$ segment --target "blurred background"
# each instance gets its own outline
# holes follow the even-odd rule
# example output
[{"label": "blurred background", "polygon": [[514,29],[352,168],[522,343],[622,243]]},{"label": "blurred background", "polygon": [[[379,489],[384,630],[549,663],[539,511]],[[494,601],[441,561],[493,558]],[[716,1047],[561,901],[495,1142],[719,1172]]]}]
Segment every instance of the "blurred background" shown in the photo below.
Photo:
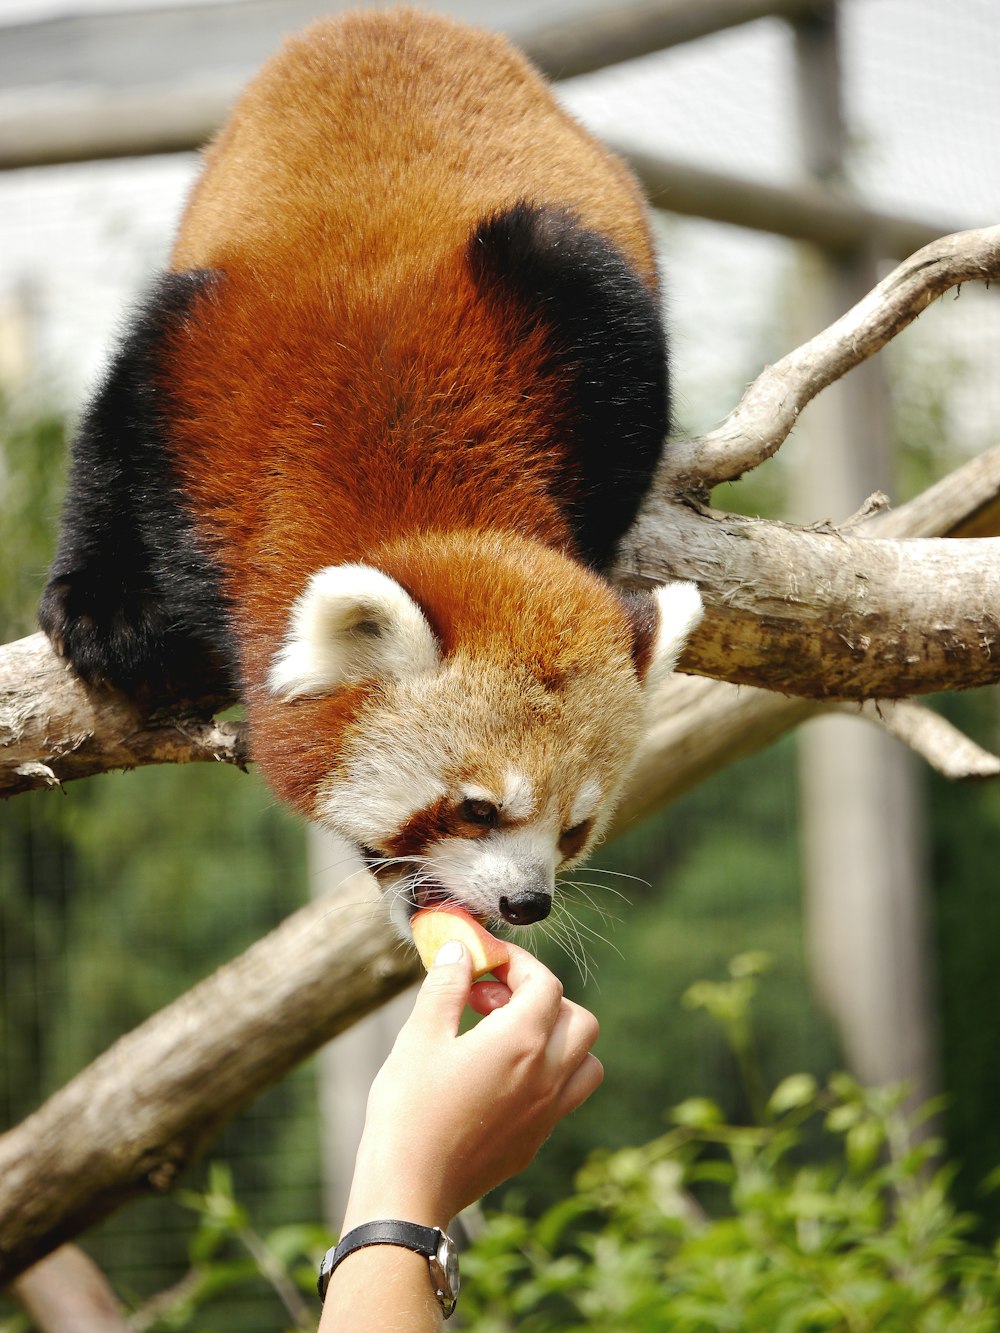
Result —
[{"label": "blurred background", "polygon": [[[995,1055],[1000,993],[1000,786],[951,786],[862,721],[827,718],[724,770],[602,851],[571,897],[574,939],[535,941],[574,995],[600,1014],[606,1088],[560,1130],[514,1191],[529,1209],[559,1198],[590,1148],[642,1141],[661,1130],[667,1107],[695,1094],[713,1096],[734,1116],[742,1111],[731,1055],[709,1021],[680,1002],[694,980],[722,976],[733,954],[763,949],[773,961],[760,1012],[757,1055],[768,1078],[847,1067],[868,1083],[909,1080],[917,1097],[946,1094],[939,1125],[960,1168],[956,1194],[994,1229],[999,1207],[977,1184],[1000,1160],[1000,1066]],[[428,6],[510,33],[552,77],[567,108],[631,159],[650,193],[662,262],[679,434],[715,426],[758,371],[844,311],[898,260],[938,234],[1000,219],[1000,23],[993,0],[673,0],[604,4],[588,0],[497,0]],[[203,144],[246,79],[288,31],[343,6],[292,1],[2,0],[0,31],[0,629],[6,641],[32,632],[62,496],[64,445],[126,308],[162,265]],[[115,774],[72,784],[63,795],[22,795],[0,808],[0,1125],[14,1124],[106,1047],[326,886],[323,840],[283,813],[253,774],[198,767]],[[967,288],[935,304],[881,356],[811,407],[777,459],[712,498],[718,507],[806,522],[846,519],[879,487],[898,504],[1000,438],[1000,309],[996,292]],[[209,1155],[230,1165],[238,1194],[260,1228],[323,1218],[335,1225],[365,1089],[398,1020],[397,1007],[347,1035],[229,1126]],[[173,1198],[137,1203],[92,1232],[86,1243],[125,1298],[139,1302],[184,1272],[191,1219]],[[984,745],[1000,747],[996,689],[933,701]],[[206,1330],[273,1331],[278,1316],[266,1298],[228,1298],[201,1317]]]}]

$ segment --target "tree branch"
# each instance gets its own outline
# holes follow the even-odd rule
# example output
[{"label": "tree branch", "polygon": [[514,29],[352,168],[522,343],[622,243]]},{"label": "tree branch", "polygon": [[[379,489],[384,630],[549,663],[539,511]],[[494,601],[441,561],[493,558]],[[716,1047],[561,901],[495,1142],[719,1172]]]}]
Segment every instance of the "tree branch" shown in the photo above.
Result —
[{"label": "tree branch", "polygon": [[923,247],[899,266],[838,321],[799,348],[764,369],[723,424],[709,434],[673,445],[657,480],[660,495],[702,495],[718,483],[735,480],[774,454],[787,437],[804,407],[825,388],[882,348],[943,292],[968,281],[989,281],[1000,276],[1000,226],[954,233]]},{"label": "tree branch", "polygon": [[115,1044],[21,1124],[0,1138],[0,1287],[51,1250],[139,1194],[169,1190],[178,1174],[230,1118],[332,1037],[413,981],[420,971],[416,956],[396,938],[368,874],[348,878],[336,893],[308,904],[259,942]]},{"label": "tree branch", "polygon": [[826,707],[821,702],[789,697],[765,690],[741,687],[703,678],[675,674],[662,683],[651,702],[649,723],[608,836],[612,839],[731,763],[757,752]]},{"label": "tree branch", "polygon": [[91,1259],[75,1245],[64,1245],[26,1272],[12,1284],[10,1295],[23,1307],[40,1333],[129,1333],[129,1325],[122,1314],[116,1298],[105,1277]]},{"label": "tree branch", "polygon": [[864,703],[859,707],[847,704],[838,705],[836,710],[848,715],[859,716],[873,723],[911,748],[939,773],[953,781],[975,780],[1000,776],[1000,759],[970,740],[941,715],[913,701],[902,700]]},{"label": "tree branch", "polygon": [[929,537],[969,538],[1000,536],[1000,445],[967,461],[919,495],[898,508],[880,511],[859,529],[859,535],[884,538]]},{"label": "tree branch", "polygon": [[247,760],[244,728],[238,723],[211,719],[212,709],[233,701],[217,695],[207,695],[196,701],[178,701],[169,713],[150,711],[116,691],[87,688],[53,652],[44,634],[38,633],[0,648],[0,797],[39,787],[56,787],[65,781],[113,769],[126,769],[147,764],[216,761],[244,766]]},{"label": "tree branch", "polygon": [[644,580],[693,579],[701,588],[707,612],[681,659],[680,670],[811,698],[890,698],[989,684],[1000,680],[1000,538],[949,541],[872,539],[839,531],[812,530],[725,514],[675,501],[649,504],[623,550],[622,567]]}]

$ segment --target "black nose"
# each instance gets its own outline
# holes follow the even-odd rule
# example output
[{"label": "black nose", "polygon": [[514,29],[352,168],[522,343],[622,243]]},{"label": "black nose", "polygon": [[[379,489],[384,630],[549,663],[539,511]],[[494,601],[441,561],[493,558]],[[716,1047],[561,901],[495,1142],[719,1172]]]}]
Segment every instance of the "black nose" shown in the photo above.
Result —
[{"label": "black nose", "polygon": [[504,920],[515,925],[523,925],[539,921],[547,917],[551,909],[552,900],[549,894],[538,892],[527,892],[513,897],[502,896],[499,901],[499,911]]}]

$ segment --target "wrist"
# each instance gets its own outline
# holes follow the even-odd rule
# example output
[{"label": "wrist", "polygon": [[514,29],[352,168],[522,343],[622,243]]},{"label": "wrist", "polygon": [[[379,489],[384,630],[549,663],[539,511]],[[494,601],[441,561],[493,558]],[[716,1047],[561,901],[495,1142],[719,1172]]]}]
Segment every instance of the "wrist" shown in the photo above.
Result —
[{"label": "wrist", "polygon": [[343,1221],[342,1235],[354,1227],[377,1218],[395,1217],[426,1226],[446,1229],[453,1215],[441,1192],[440,1170],[422,1171],[414,1162],[419,1149],[410,1148],[405,1161],[398,1161],[391,1152],[380,1151],[378,1145],[368,1146],[363,1141],[357,1156],[354,1175]]},{"label": "wrist", "polygon": [[[348,1286],[363,1289],[374,1279],[378,1279],[383,1295],[388,1284],[403,1280],[408,1288],[415,1274],[414,1260],[423,1261],[430,1281],[422,1306],[431,1295],[446,1320],[454,1311],[460,1288],[458,1253],[452,1240],[438,1227],[428,1227],[397,1219],[380,1219],[364,1223],[346,1232],[324,1257],[319,1272],[317,1286],[320,1297],[325,1305],[329,1287],[345,1262],[352,1263]],[[346,1298],[347,1289],[341,1281],[337,1296]]]}]

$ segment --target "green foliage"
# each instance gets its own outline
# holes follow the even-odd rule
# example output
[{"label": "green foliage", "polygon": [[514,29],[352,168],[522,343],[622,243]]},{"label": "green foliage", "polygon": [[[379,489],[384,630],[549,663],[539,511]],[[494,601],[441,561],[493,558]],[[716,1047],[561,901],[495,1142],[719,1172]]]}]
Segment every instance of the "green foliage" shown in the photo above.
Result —
[{"label": "green foliage", "polygon": [[0,564],[0,634],[3,642],[35,632],[35,610],[52,553],[57,514],[63,490],[64,469],[65,427],[61,418],[50,416],[26,419],[13,413],[0,398],[0,524],[5,535],[5,558]]},{"label": "green foliage", "polygon": [[331,1240],[324,1228],[313,1225],[281,1226],[261,1237],[252,1227],[246,1210],[234,1197],[231,1171],[217,1162],[210,1169],[208,1185],[204,1192],[182,1191],[178,1199],[198,1215],[198,1225],[190,1244],[191,1271],[174,1289],[180,1300],[163,1302],[158,1317],[149,1328],[187,1329],[195,1312],[238,1287],[267,1284],[279,1298],[293,1330],[311,1333],[316,1324],[313,1301],[317,1263]]},{"label": "green foliage", "polygon": [[[845,1073],[820,1081],[810,1074],[791,1074],[762,1100],[757,1122],[733,1124],[712,1097],[690,1097],[671,1111],[671,1128],[644,1145],[594,1152],[577,1175],[575,1192],[534,1218],[515,1210],[492,1212],[463,1258],[462,1326],[474,1333],[845,1333],[993,1333],[1000,1329],[1000,1247],[987,1248],[970,1239],[974,1219],[957,1211],[950,1197],[953,1169],[939,1162],[941,1143],[926,1131],[937,1105],[909,1111],[905,1088],[865,1089]],[[315,1309],[298,1294],[312,1291],[316,1262],[330,1239],[319,1227],[284,1227],[260,1238],[234,1197],[229,1172],[214,1167],[205,1192],[180,1195],[198,1217],[188,1276],[133,1315],[133,1327],[166,1333],[199,1329],[213,1303],[236,1290],[271,1287],[281,1298],[290,1330],[312,1329]],[[754,1019],[768,959],[758,951],[731,959],[726,980],[695,982],[684,1002],[709,1014],[744,1067],[755,1064]]]},{"label": "green foliage", "polygon": [[[764,1101],[758,1123],[732,1124],[712,1098],[690,1098],[672,1111],[673,1127],[646,1145],[594,1153],[578,1175],[576,1194],[534,1218],[511,1212],[492,1215],[464,1261],[463,1315],[473,1333],[622,1333],[834,1333],[991,1333],[1000,1328],[1000,1266],[997,1252],[969,1239],[973,1219],[958,1212],[949,1197],[953,1168],[936,1164],[941,1144],[924,1132],[933,1107],[907,1112],[905,1089],[865,1090],[844,1073],[820,1083],[809,1073],[784,1077]],[[765,960],[757,955],[733,960],[727,982],[700,982],[688,991],[688,1002],[705,1008],[721,1026],[737,1056],[754,1048],[750,1013]],[[819,1154],[802,1150],[815,1129],[824,1140]]]},{"label": "green foliage", "polygon": [[[1000,969],[997,964],[1000,935],[1000,895],[996,893],[997,867],[1000,863],[1000,782],[956,784],[932,773],[927,779],[929,808],[932,818],[930,837],[932,927],[939,975],[938,996],[942,1085],[951,1095],[943,1120],[951,1154],[960,1165],[955,1191],[965,1207],[983,1212],[992,1222],[1000,1224],[1000,1190],[983,1197],[980,1181],[1000,1157],[1000,1062],[996,1057],[996,1015],[1000,1008]],[[936,706],[957,726],[995,751],[1000,750],[1000,697],[995,687],[936,699]]]},{"label": "green foliage", "polygon": [[331,1239],[322,1227],[307,1225],[277,1227],[262,1237],[251,1225],[247,1209],[235,1199],[231,1171],[221,1162],[210,1166],[206,1187],[201,1191],[180,1191],[176,1198],[199,1219],[189,1245],[190,1269],[171,1287],[155,1296],[130,1314],[129,1324],[135,1333],[174,1333],[199,1327],[209,1308],[239,1292],[243,1295],[270,1294],[277,1297],[287,1333],[313,1333],[315,1326],[315,1277],[318,1261]]}]

